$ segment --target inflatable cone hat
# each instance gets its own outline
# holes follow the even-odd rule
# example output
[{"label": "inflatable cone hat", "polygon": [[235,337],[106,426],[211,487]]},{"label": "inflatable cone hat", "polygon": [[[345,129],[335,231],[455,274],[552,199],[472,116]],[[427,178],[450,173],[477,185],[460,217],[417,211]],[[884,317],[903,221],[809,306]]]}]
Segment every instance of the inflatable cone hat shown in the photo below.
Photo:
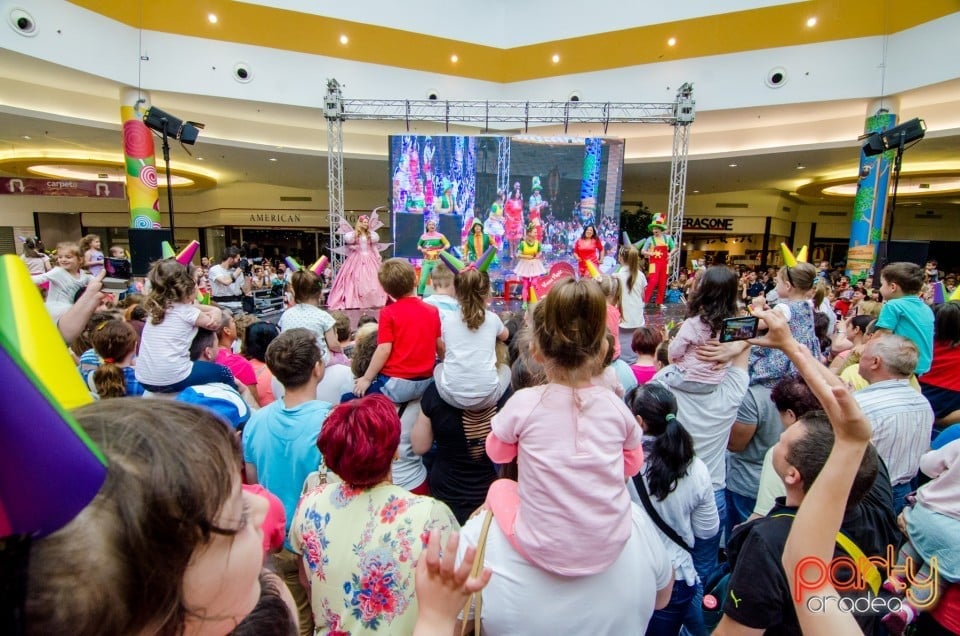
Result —
[{"label": "inflatable cone hat", "polygon": [[496,246],[490,245],[487,249],[480,257],[477,262],[477,268],[481,271],[487,271],[490,266],[493,262],[496,256],[497,250]]},{"label": "inflatable cone hat", "polygon": [[595,280],[598,280],[602,277],[596,266],[592,261],[585,261],[585,266],[590,276]]},{"label": "inflatable cone hat", "polygon": [[445,250],[439,252],[439,257],[456,276],[465,266],[463,262]]},{"label": "inflatable cone hat", "polygon": [[175,258],[175,253],[172,246],[166,241],[161,242],[162,254],[163,259]]},{"label": "inflatable cone hat", "polygon": [[948,301],[960,301],[960,286],[958,286],[950,296],[949,295]]},{"label": "inflatable cone hat", "polygon": [[806,263],[808,260],[808,247],[804,244],[798,252],[796,256],[796,262],[802,262]]},{"label": "inflatable cone hat", "polygon": [[946,301],[945,294],[945,284],[941,281],[932,284],[931,290],[933,303],[935,305],[942,304]]},{"label": "inflatable cone hat", "polygon": [[0,537],[18,534],[45,536],[62,527],[75,517],[96,495],[106,478],[106,460],[63,407],[73,408],[92,401],[23,263],[16,255],[0,256],[0,377],[8,394],[16,397],[16,404],[9,398],[0,402]]},{"label": "inflatable cone hat", "polygon": [[797,260],[794,256],[790,249],[785,243],[781,243],[780,246],[781,253],[783,260],[785,266],[789,267],[793,267],[797,265]]},{"label": "inflatable cone hat", "polygon": [[529,289],[529,302],[528,300],[529,305],[533,305],[539,301],[535,288],[532,285]]},{"label": "inflatable cone hat", "polygon": [[[13,255],[0,256],[0,333],[37,377],[44,388],[62,407],[71,410],[93,401],[91,394],[78,373],[59,332],[53,322],[22,260]],[[18,395],[11,392],[9,396]]]},{"label": "inflatable cone hat", "polygon": [[316,276],[321,276],[323,272],[329,264],[329,259],[324,255],[319,258],[313,265],[311,265],[310,269]]},{"label": "inflatable cone hat", "polygon": [[176,261],[185,266],[190,265],[199,248],[199,242],[193,239],[181,252],[176,255]]},{"label": "inflatable cone hat", "polygon": [[285,262],[288,268],[293,272],[299,271],[301,268],[300,264],[294,259],[290,256],[285,257]]}]

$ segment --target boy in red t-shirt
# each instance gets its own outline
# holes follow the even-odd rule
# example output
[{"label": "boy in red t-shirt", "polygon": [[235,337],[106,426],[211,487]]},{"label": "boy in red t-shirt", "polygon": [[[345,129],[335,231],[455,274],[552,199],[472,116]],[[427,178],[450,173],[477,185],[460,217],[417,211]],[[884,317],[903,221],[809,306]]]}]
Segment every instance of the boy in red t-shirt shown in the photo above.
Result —
[{"label": "boy in red t-shirt", "polygon": [[441,327],[438,309],[425,303],[415,295],[417,281],[413,267],[405,259],[393,258],[383,262],[378,272],[378,279],[384,290],[395,302],[388,304],[381,310],[377,338],[378,346],[365,373],[355,381],[354,394],[359,397],[368,392],[381,393],[396,403],[403,403],[420,397],[432,380],[432,374],[441,340]]}]

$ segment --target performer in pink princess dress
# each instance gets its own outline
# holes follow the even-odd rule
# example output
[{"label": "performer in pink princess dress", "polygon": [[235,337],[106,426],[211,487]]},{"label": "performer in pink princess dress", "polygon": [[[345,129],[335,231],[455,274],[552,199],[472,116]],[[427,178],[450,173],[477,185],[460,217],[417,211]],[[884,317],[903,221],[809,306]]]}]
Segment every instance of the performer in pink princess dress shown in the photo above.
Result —
[{"label": "performer in pink princess dress", "polygon": [[341,219],[338,230],[343,236],[344,246],[336,251],[346,254],[346,258],[333,284],[328,297],[328,307],[335,310],[380,307],[385,305],[387,297],[380,284],[377,276],[381,260],[380,251],[387,248],[390,244],[381,244],[376,230],[384,225],[378,220],[378,207],[369,215],[361,215],[357,220],[355,227],[351,228],[345,219]]}]

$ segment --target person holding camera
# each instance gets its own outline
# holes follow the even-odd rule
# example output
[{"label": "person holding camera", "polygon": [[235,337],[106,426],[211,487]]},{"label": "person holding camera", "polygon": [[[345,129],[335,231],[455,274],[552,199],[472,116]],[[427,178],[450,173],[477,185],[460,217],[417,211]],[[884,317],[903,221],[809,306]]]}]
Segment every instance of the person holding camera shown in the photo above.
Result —
[{"label": "person holding camera", "polygon": [[211,300],[232,310],[244,309],[244,296],[248,296],[250,292],[250,283],[245,280],[241,259],[240,250],[233,245],[224,250],[220,263],[211,267],[208,274],[211,288]]}]

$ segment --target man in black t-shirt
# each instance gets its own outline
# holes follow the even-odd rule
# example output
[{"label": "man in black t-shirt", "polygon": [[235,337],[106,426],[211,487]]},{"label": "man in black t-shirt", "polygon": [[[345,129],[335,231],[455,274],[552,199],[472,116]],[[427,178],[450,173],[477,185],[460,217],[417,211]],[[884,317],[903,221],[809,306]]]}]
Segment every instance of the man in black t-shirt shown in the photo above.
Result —
[{"label": "man in black t-shirt", "polygon": [[[807,491],[826,462],[834,441],[832,427],[821,410],[805,415],[783,433],[773,452],[774,468],[785,484],[787,495],[779,500],[769,516],[741,525],[726,544],[731,573],[723,608],[724,615],[714,635],[756,634],[801,635],[800,629],[790,592],[788,577],[795,574],[784,572],[781,562],[784,547],[795,515]],[[886,557],[888,544],[897,546],[899,539],[886,469],[873,447],[869,446],[848,498],[848,506],[840,531],[854,542],[865,555]],[[869,634],[877,629],[881,613],[856,616],[859,624]],[[852,596],[865,596],[864,591],[851,591]],[[852,573],[839,573],[844,581]],[[847,554],[838,548],[836,556]]]}]

